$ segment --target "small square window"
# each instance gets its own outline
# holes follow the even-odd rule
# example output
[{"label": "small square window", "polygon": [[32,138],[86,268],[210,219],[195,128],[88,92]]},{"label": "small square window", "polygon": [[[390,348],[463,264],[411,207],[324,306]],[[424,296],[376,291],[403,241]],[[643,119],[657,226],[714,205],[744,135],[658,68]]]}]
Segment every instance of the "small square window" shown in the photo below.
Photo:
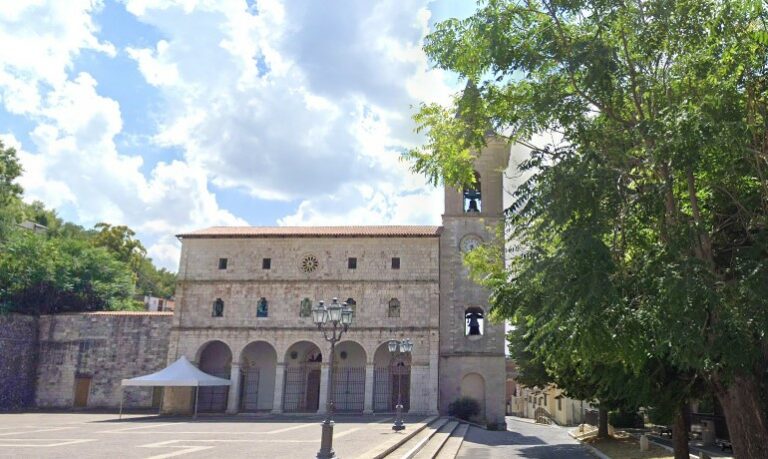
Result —
[{"label": "small square window", "polygon": [[348,259],[348,269],[356,269],[357,267],[357,258],[355,257],[351,257],[349,258]]},{"label": "small square window", "polygon": [[226,258],[219,258],[218,267],[221,270],[223,270],[227,269],[228,261],[228,259]]},{"label": "small square window", "polygon": [[270,270],[271,268],[271,258],[263,258],[262,263],[262,269],[266,270]]},{"label": "small square window", "polygon": [[400,258],[398,257],[393,257],[391,260],[391,268],[394,269],[400,269]]}]

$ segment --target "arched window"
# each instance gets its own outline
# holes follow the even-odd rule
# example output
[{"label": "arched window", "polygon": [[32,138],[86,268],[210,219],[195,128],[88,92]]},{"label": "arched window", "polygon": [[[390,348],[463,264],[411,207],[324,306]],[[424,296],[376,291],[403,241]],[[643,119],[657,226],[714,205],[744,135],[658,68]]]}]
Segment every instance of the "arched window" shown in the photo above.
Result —
[{"label": "arched window", "polygon": [[268,317],[268,303],[266,299],[267,298],[261,297],[258,302],[257,305],[257,318],[263,318]]},{"label": "arched window", "polygon": [[481,182],[481,178],[479,173],[475,171],[474,175],[475,183],[471,187],[465,188],[463,192],[464,202],[464,212],[480,212],[482,209]]},{"label": "arched window", "polygon": [[465,336],[480,336],[484,334],[484,313],[482,309],[478,307],[470,307],[465,310]]},{"label": "arched window", "polygon": [[212,317],[223,317],[224,306],[224,302],[221,298],[217,298],[213,303],[212,312]]},{"label": "arched window", "polygon": [[353,319],[356,315],[356,309],[357,305],[356,301],[352,298],[348,298],[346,301],[347,306],[352,310],[352,313]]},{"label": "arched window", "polygon": [[400,303],[398,299],[394,298],[393,298],[389,301],[388,306],[388,317],[400,317]]},{"label": "arched window", "polygon": [[306,297],[300,302],[300,317],[311,317],[312,313],[312,304],[310,299]]}]

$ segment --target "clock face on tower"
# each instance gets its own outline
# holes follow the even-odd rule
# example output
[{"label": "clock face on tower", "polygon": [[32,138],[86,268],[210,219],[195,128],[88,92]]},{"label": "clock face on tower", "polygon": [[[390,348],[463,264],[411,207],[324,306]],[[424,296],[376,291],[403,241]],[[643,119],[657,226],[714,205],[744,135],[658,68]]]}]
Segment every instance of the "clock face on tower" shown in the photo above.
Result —
[{"label": "clock face on tower", "polygon": [[473,250],[477,247],[483,242],[481,238],[476,235],[471,234],[463,237],[460,243],[460,247],[461,251],[465,252],[469,252]]}]

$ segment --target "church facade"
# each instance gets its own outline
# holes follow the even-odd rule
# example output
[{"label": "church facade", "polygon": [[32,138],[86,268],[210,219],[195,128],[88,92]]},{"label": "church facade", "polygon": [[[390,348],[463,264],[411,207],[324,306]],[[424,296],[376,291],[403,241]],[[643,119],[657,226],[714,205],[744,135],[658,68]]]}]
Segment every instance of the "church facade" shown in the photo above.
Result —
[{"label": "church facade", "polygon": [[[179,235],[182,245],[176,300],[169,345],[169,362],[184,355],[206,372],[232,380],[230,387],[200,389],[199,411],[222,412],[323,413],[327,402],[329,345],[312,322],[311,310],[320,300],[346,302],[354,311],[354,322],[335,349],[333,392],[336,412],[360,413],[391,412],[400,397],[407,412],[428,414],[447,413],[449,404],[461,396],[471,396],[481,404],[481,418],[491,425],[503,423],[505,392],[504,325],[487,322],[488,292],[470,281],[461,254],[492,238],[502,216],[502,179],[509,157],[509,146],[493,139],[475,162],[480,185],[477,190],[445,189],[445,209],[442,226],[259,227],[216,227]],[[170,412],[189,411],[192,401],[190,389],[176,388],[166,390],[163,410]],[[414,344],[410,355],[391,356],[386,343],[408,337]]]}]

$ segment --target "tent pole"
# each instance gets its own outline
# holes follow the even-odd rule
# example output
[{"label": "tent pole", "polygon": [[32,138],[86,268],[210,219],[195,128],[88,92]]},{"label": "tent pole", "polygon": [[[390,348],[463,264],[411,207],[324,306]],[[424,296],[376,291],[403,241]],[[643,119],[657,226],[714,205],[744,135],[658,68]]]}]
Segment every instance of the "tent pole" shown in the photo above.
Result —
[{"label": "tent pole", "polygon": [[193,419],[196,419],[197,415],[198,404],[199,386],[195,386],[195,397],[194,410]]},{"label": "tent pole", "polygon": [[123,406],[123,402],[124,394],[123,387],[121,384],[120,391],[120,401],[119,416],[119,420],[123,419],[122,418]]}]

